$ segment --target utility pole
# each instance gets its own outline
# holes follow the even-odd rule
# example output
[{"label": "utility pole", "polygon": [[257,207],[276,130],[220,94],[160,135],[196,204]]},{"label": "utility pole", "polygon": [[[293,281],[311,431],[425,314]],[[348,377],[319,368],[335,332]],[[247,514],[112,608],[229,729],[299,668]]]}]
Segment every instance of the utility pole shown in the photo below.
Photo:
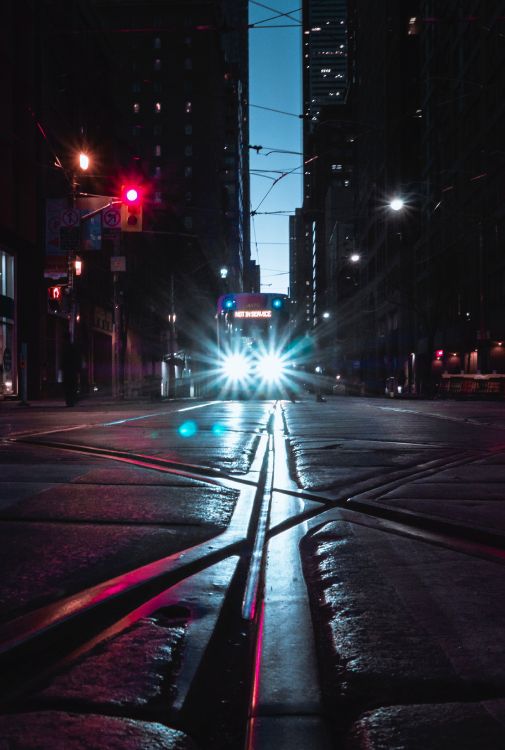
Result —
[{"label": "utility pole", "polygon": [[176,320],[174,292],[174,277],[172,272],[171,277],[170,304],[169,325],[169,351],[168,374],[168,398],[175,398],[175,347],[176,333],[175,324]]}]

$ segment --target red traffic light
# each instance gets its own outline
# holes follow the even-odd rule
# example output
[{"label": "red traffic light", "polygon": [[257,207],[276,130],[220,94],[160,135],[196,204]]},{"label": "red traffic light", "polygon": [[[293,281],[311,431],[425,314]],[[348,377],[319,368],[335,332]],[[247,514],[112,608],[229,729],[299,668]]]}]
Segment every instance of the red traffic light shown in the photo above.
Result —
[{"label": "red traffic light", "polygon": [[130,184],[128,185],[123,185],[121,191],[121,198],[123,205],[121,209],[121,231],[136,232],[142,231],[142,189],[139,185]]},{"label": "red traffic light", "polygon": [[129,206],[137,204],[140,204],[142,195],[140,187],[133,185],[126,185],[128,186],[123,186],[122,191],[121,199],[124,204]]}]

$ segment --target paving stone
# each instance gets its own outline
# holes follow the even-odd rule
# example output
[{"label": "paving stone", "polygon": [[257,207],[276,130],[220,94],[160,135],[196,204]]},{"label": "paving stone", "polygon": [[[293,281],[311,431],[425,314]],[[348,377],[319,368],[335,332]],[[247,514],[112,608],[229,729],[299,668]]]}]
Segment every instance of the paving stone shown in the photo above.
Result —
[{"label": "paving stone", "polygon": [[349,750],[494,750],[505,747],[505,701],[497,700],[478,703],[457,703],[413,705],[409,706],[403,705],[383,708],[364,714],[352,727],[345,748]]},{"label": "paving stone", "polygon": [[124,710],[142,707],[157,701],[173,697],[173,683],[179,666],[185,631],[184,621],[178,625],[160,613],[159,617],[143,619],[121,633],[98,644],[64,672],[54,677],[48,686],[40,693],[39,698],[57,703],[62,700],[90,704],[120,707]]},{"label": "paving stone", "polygon": [[397,703],[459,701],[505,691],[505,666],[500,655],[505,613],[501,565],[364,527],[336,521],[305,538],[301,545],[304,570],[309,589],[326,701],[332,710],[343,704],[359,705],[363,709]]},{"label": "paving stone", "polygon": [[183,750],[197,750],[196,744],[184,733],[158,723],[90,714],[77,714],[59,711],[49,711],[6,715],[0,716],[0,750],[105,750]]},{"label": "paving stone", "polygon": [[74,593],[161,557],[167,556],[216,535],[214,527],[177,525],[171,528],[151,526],[72,524],[2,522],[0,526],[0,569],[5,571],[0,590],[0,620],[9,619],[23,612],[28,607],[33,608]]},{"label": "paving stone", "polygon": [[239,495],[238,491],[204,485],[178,487],[95,485],[68,484],[63,486],[54,486],[1,510],[4,519],[30,519],[48,521],[110,522],[131,524],[163,524],[209,526],[214,527],[209,531],[215,534],[227,528]]}]

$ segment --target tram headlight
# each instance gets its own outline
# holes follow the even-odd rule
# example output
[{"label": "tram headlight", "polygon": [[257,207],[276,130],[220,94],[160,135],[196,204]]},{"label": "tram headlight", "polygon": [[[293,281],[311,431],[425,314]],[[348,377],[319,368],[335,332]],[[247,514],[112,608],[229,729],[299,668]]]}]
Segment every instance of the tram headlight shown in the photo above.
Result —
[{"label": "tram headlight", "polygon": [[285,372],[285,363],[282,357],[276,354],[265,354],[258,361],[257,368],[259,376],[265,381],[271,383],[276,383],[281,380]]},{"label": "tram headlight", "polygon": [[229,380],[233,382],[237,382],[246,378],[249,372],[249,361],[243,354],[231,354],[224,358],[221,367],[223,375]]}]

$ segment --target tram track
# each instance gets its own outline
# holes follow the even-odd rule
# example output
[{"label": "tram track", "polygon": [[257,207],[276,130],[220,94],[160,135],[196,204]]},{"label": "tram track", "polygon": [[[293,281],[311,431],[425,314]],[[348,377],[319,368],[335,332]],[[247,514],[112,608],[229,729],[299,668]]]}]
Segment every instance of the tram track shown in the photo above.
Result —
[{"label": "tram track", "polygon": [[[327,520],[332,517],[331,511],[340,508],[349,522],[372,526],[381,531],[409,537],[500,562],[504,562],[505,536],[491,531],[445,520],[424,514],[387,506],[376,501],[383,493],[399,486],[403,483],[432,475],[442,467],[446,469],[466,465],[473,460],[479,460],[483,455],[479,452],[458,457],[449,462],[438,459],[412,469],[396,472],[381,481],[367,482],[365,490],[349,497],[347,492],[338,498],[330,494],[270,486],[270,496],[262,512],[260,540],[253,553],[256,568],[264,555],[265,543],[271,538],[302,523]],[[18,442],[29,442],[57,449],[89,454],[106,459],[111,459],[227,488],[247,487],[258,488],[262,482],[228,474],[220,470],[200,465],[172,461],[124,451],[106,450],[79,444],[72,444],[22,437]],[[241,549],[240,542],[230,542],[226,533],[205,541],[192,550],[190,556],[184,551],[154,562],[134,571],[136,577],[150,581],[159,576],[161,585],[169,586],[195,571]],[[268,529],[269,506],[273,493],[288,495],[321,507],[313,507]],[[246,594],[244,608],[249,612],[248,619],[252,619],[255,608],[251,602],[250,594]],[[126,586],[121,576],[104,585],[113,588]],[[102,591],[104,587],[92,587],[90,598]],[[255,591],[258,586],[256,573]],[[0,631],[0,641],[4,634]]]},{"label": "tram track", "polygon": [[[263,624],[263,587],[268,545],[277,537],[304,524],[311,530],[333,520],[340,520],[371,527],[380,532],[399,535],[501,563],[505,562],[505,537],[490,530],[478,529],[421,513],[390,507],[379,502],[383,494],[407,482],[433,475],[442,468],[465,466],[482,458],[485,452],[468,452],[390,473],[384,478],[355,483],[337,496],[329,492],[310,492],[299,488],[278,486],[275,481],[276,466],[275,444],[272,414],[258,438],[249,472],[244,476],[229,473],[217,468],[136,453],[52,440],[33,435],[18,436],[15,441],[112,460],[225,488],[241,489],[228,530],[193,547],[162,558],[0,625],[0,664],[4,673],[1,681],[4,711],[11,705],[19,706],[26,691],[35,689],[40,680],[64,668],[100,643],[142,618],[171,607],[187,608],[191,615],[190,591],[202,591],[195,582],[201,574],[219,570],[234,592],[231,599],[223,589],[220,608],[212,617],[213,629],[200,644],[201,632],[191,634],[188,651],[191,655],[183,664],[173,705],[168,714],[173,724],[191,730],[183,721],[189,720],[188,700],[195,688],[208,644],[214,639],[214,651],[219,647],[215,640],[223,638],[219,623],[223,608],[236,608],[238,591],[241,599],[241,619],[248,622],[251,656],[249,679],[256,668],[251,659],[258,661],[258,645]],[[271,520],[271,508],[280,496],[299,501],[304,508],[282,519]],[[261,746],[253,741],[249,722],[248,750]],[[284,438],[289,437],[284,423]]]}]

